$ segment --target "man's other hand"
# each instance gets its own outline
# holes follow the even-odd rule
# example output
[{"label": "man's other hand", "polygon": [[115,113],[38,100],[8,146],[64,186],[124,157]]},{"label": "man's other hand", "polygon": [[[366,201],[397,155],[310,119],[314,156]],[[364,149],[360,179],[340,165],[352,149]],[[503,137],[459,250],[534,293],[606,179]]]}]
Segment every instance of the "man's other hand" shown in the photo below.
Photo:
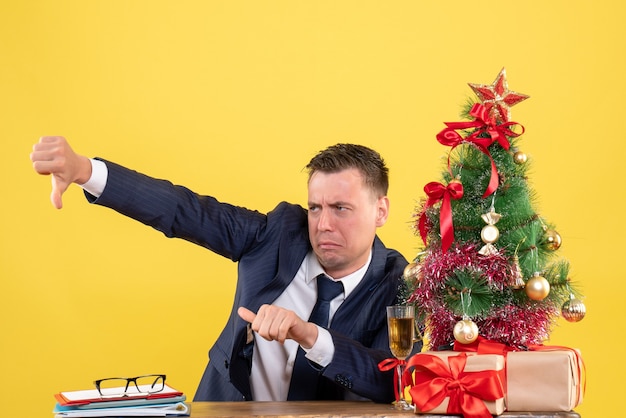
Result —
[{"label": "man's other hand", "polygon": [[303,348],[311,348],[317,339],[318,335],[317,325],[303,320],[290,310],[267,304],[261,306],[256,314],[246,308],[241,307],[237,310],[240,317],[251,324],[252,330],[267,340],[273,340],[283,343],[287,339],[292,339],[299,343]]},{"label": "man's other hand", "polygon": [[58,136],[43,136],[33,147],[33,151],[30,155],[34,170],[38,173],[44,175],[51,175],[52,185],[52,191],[50,196],[53,206],[58,209],[62,208],[62,196],[71,183],[83,184],[87,182],[91,176],[91,163],[87,157],[76,154],[72,149],[64,137]]}]

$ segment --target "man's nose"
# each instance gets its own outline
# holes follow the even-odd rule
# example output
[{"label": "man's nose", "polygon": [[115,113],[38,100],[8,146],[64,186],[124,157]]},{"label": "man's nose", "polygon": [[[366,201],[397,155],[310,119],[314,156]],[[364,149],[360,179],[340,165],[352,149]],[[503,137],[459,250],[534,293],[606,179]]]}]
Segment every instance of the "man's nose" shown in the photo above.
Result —
[{"label": "man's nose", "polygon": [[328,210],[321,209],[319,217],[318,220],[318,229],[321,230],[331,230],[332,228],[332,222],[330,214]]}]

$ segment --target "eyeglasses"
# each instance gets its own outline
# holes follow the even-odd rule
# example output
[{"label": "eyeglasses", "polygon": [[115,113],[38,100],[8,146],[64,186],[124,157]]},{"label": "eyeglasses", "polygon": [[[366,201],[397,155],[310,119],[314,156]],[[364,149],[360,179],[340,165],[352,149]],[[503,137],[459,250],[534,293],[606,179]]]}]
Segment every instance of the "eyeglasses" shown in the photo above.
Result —
[{"label": "eyeglasses", "polygon": [[93,381],[101,397],[128,396],[156,393],[162,391],[165,386],[166,375],[162,374],[153,374],[151,375],[146,375],[129,378],[122,378],[118,377],[101,379]]}]

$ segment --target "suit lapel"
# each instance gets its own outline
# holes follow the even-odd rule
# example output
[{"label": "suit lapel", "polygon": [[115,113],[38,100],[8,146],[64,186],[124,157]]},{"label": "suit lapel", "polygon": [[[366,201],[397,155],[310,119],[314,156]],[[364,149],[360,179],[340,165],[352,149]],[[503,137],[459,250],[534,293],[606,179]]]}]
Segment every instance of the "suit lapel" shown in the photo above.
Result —
[{"label": "suit lapel", "polygon": [[[276,275],[247,302],[246,306],[256,313],[261,305],[271,303],[281,294],[292,281],[308,251],[311,250],[306,230],[295,230],[284,235],[279,243],[278,264]],[[231,358],[233,363],[230,372],[233,385],[246,396],[251,397],[250,392],[249,371],[247,362],[243,360],[243,353],[251,359],[252,353],[252,346],[248,344],[247,327],[242,320],[236,319],[242,326],[238,330],[233,343]]]},{"label": "suit lapel", "polygon": [[269,282],[259,291],[258,296],[253,299],[250,304],[250,309],[257,311],[262,304],[272,303],[284,291],[294,278],[302,262],[311,248],[306,231],[298,230],[300,231],[293,231],[282,238],[279,247],[278,265],[277,272],[273,279]]}]

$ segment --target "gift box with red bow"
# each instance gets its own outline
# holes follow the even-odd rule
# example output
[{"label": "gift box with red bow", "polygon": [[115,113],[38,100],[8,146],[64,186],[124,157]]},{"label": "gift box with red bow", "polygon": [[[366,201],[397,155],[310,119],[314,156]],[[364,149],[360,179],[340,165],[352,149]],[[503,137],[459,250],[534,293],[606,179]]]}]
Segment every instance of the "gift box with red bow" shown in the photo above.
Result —
[{"label": "gift box with red bow", "polygon": [[473,344],[455,344],[454,351],[471,352],[481,354],[501,354],[505,356],[506,364],[506,402],[508,411],[570,411],[582,403],[585,386],[584,380],[585,374],[585,369],[582,357],[578,350],[562,346],[555,346],[533,345],[526,351],[518,351],[511,347],[500,343],[479,337]]},{"label": "gift box with red bow", "polygon": [[461,414],[466,418],[489,418],[493,415],[498,415],[505,411],[505,363],[504,356],[495,354],[479,355],[475,353],[460,353],[451,351],[419,353],[411,357],[407,362],[405,377],[412,382],[409,392],[417,413],[425,412],[439,414]]},{"label": "gift box with red bow", "polygon": [[[510,347],[484,340],[477,346],[466,348],[473,351],[462,352],[454,351],[427,352],[414,355],[407,361],[406,381],[411,382],[409,391],[417,413],[425,412],[439,414],[461,414],[465,417],[486,417],[501,414],[504,410],[513,412],[570,411],[581,404],[585,388],[584,377],[584,364],[578,351],[567,347],[535,346],[528,351],[514,351]],[[499,397],[498,380],[502,388],[502,396]]]}]

